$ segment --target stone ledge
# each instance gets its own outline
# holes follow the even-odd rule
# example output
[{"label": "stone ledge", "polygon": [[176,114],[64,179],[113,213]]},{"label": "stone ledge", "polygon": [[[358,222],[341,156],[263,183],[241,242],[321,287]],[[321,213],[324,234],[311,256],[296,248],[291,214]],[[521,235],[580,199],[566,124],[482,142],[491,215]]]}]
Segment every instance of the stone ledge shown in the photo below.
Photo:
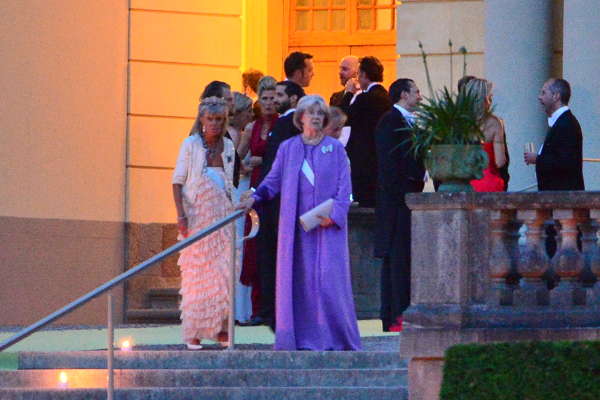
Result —
[{"label": "stone ledge", "polygon": [[406,195],[406,203],[411,210],[439,210],[462,209],[475,209],[479,208],[492,209],[560,209],[568,205],[570,209],[589,209],[600,208],[600,192],[584,191],[546,191],[542,192],[520,193],[501,192],[497,193],[411,193]]},{"label": "stone ledge", "polygon": [[400,345],[400,357],[405,358],[443,358],[447,348],[457,344],[505,342],[538,341],[567,341],[600,340],[600,327],[590,328],[552,328],[546,329],[524,328],[476,328],[472,329],[407,327],[402,333],[402,337]]},{"label": "stone ledge", "polygon": [[425,326],[429,328],[549,328],[590,327],[600,327],[600,308],[576,306],[567,308],[545,307],[518,307],[506,306],[495,307],[484,305],[432,304],[417,304],[410,307],[404,314],[406,321],[421,326]]}]

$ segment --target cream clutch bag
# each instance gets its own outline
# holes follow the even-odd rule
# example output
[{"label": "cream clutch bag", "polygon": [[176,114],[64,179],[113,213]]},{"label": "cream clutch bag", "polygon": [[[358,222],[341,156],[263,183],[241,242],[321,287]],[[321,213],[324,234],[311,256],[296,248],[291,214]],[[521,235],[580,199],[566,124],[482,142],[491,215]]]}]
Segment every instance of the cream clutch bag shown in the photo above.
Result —
[{"label": "cream clutch bag", "polygon": [[321,220],[318,216],[326,217],[330,217],[331,212],[333,204],[333,199],[328,199],[300,216],[299,221],[304,230],[307,232],[311,230],[320,225]]}]

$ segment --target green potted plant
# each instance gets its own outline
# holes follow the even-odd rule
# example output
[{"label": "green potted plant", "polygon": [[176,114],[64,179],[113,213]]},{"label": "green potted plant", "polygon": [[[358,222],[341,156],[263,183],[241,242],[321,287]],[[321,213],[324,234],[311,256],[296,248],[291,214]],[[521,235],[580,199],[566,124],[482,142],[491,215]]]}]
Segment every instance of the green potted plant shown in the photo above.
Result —
[{"label": "green potted plant", "polygon": [[470,184],[470,180],[482,178],[484,170],[488,163],[487,155],[480,144],[484,137],[480,125],[482,117],[479,113],[476,106],[477,99],[475,95],[463,90],[457,94],[451,92],[445,87],[441,92],[420,104],[415,111],[415,123],[412,128],[412,148],[416,157],[422,157],[426,168],[433,179],[442,181],[438,191],[443,192],[469,192],[473,190]]}]

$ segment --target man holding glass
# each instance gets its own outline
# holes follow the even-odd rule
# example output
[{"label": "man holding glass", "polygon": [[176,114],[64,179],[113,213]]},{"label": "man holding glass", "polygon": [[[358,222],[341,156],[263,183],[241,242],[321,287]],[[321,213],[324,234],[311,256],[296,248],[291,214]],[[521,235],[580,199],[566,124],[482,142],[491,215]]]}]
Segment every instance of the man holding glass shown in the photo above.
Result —
[{"label": "man holding glass", "polygon": [[552,78],[545,82],[538,97],[548,117],[549,129],[542,147],[537,153],[531,150],[524,153],[524,159],[526,164],[535,164],[539,191],[554,190],[585,190],[582,169],[582,132],[579,123],[568,107],[571,94],[570,84],[566,80]]}]

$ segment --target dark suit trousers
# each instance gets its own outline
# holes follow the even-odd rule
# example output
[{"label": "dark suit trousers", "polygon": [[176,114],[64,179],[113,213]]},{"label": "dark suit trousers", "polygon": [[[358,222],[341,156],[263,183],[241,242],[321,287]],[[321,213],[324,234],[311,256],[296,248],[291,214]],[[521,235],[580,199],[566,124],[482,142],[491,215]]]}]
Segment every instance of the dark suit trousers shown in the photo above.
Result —
[{"label": "dark suit trousers", "polygon": [[277,245],[279,210],[280,201],[278,197],[270,201],[265,202],[263,206],[263,212],[261,216],[261,226],[257,238],[258,248],[259,276],[261,287],[261,294],[260,315],[273,330],[275,326],[275,293],[276,271]]},{"label": "dark suit trousers", "polygon": [[399,206],[398,211],[393,244],[390,249],[388,256],[384,257],[383,261],[381,279],[381,318],[384,330],[388,330],[389,326],[395,323],[397,317],[400,317],[410,304],[411,270],[410,262],[411,260],[410,252],[411,242],[411,214],[409,209],[404,204]]}]

